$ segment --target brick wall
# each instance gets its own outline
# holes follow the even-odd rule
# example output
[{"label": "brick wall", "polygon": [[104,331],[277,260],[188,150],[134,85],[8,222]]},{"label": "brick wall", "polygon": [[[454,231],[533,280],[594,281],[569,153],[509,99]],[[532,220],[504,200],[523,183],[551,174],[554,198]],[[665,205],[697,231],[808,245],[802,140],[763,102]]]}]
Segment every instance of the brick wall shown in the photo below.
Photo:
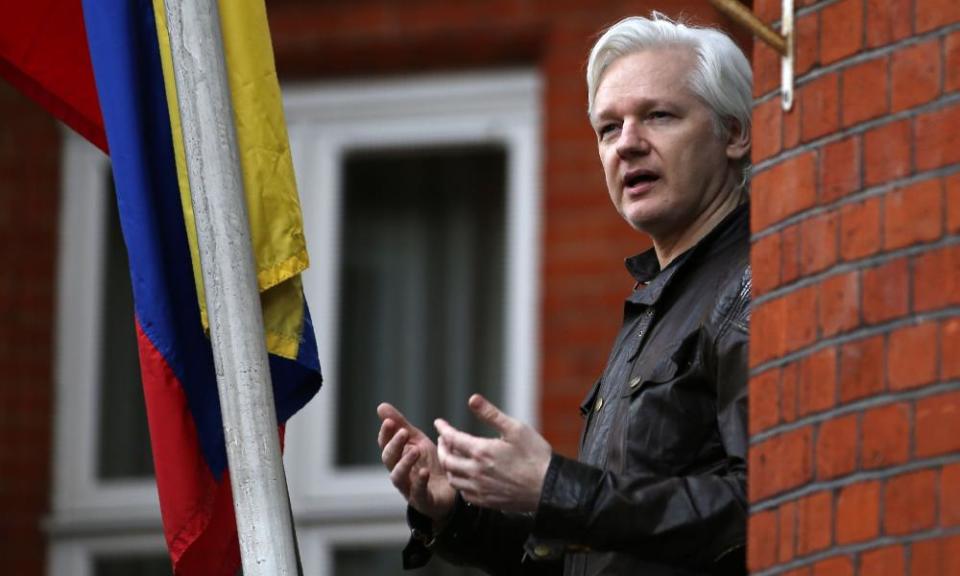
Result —
[{"label": "brick wall", "polygon": [[[753,217],[754,308],[751,347],[750,415],[751,439],[749,494],[752,506],[748,557],[753,574],[826,575],[960,575],[960,91],[960,4],[954,0],[799,0],[797,11],[796,103],[791,113],[781,113],[779,95],[779,58],[760,42],[754,45],[755,98]],[[755,10],[768,22],[779,20],[780,0],[758,0]]]},{"label": "brick wall", "polygon": [[52,421],[52,362],[55,289],[54,285],[59,209],[59,133],[54,122],[36,106],[0,81],[0,259],[0,434],[0,556],[4,564],[3,573],[29,575],[40,574],[44,565],[45,541],[40,529],[40,520],[49,509]]}]

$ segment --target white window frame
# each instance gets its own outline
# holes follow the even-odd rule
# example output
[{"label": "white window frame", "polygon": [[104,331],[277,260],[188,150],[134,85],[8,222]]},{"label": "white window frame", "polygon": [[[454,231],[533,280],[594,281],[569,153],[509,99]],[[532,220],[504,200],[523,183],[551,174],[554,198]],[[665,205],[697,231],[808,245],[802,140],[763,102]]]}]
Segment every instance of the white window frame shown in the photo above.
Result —
[{"label": "white window frame", "polygon": [[[338,469],[335,464],[338,381],[337,348],[340,221],[344,154],[358,149],[466,144],[496,144],[506,150],[506,258],[503,356],[504,360],[503,410],[537,427],[538,401],[541,168],[541,81],[536,71],[514,71],[422,76],[402,79],[313,84],[284,88],[285,106],[299,185],[311,266],[304,276],[305,291],[314,322],[325,383],[318,396],[289,422],[285,459],[295,515],[304,528],[336,522],[343,531],[353,522],[377,519],[402,527],[403,503],[380,466]],[[387,528],[369,525],[360,532],[379,531]],[[363,441],[375,442],[376,429]],[[301,530],[301,540],[313,539]]]},{"label": "white window frame", "polygon": [[71,131],[63,130],[60,230],[58,259],[55,373],[55,391],[52,510],[44,525],[50,536],[49,574],[89,574],[94,554],[113,541],[124,550],[124,538],[106,538],[104,534],[141,534],[133,540],[148,543],[147,551],[164,550],[156,485],[153,477],[131,480],[102,480],[97,478],[101,343],[111,336],[102,332],[102,318],[107,202],[109,192],[109,159],[92,145]]},{"label": "white window frame", "polygon": [[[506,150],[506,248],[503,409],[534,426],[538,425],[541,163],[540,77],[533,70],[426,76],[386,81],[312,84],[285,88],[285,104],[312,263],[303,280],[311,308],[326,382],[318,396],[289,423],[285,459],[304,565],[309,573],[331,574],[333,549],[340,544],[398,544],[404,539],[403,504],[380,467],[337,469],[335,465],[336,358],[342,157],[352,149],[453,144],[498,144]],[[53,486],[52,511],[44,524],[50,536],[48,574],[90,575],[97,554],[132,552],[152,554],[165,551],[154,479],[107,481],[97,479],[99,367],[101,320],[108,158],[80,137],[64,130],[57,304]]]}]

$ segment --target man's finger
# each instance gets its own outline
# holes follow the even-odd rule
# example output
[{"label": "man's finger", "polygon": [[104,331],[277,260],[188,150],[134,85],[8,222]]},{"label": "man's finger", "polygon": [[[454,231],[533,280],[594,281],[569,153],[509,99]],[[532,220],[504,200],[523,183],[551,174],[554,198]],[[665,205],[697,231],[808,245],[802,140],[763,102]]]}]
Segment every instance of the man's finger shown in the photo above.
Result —
[{"label": "man's finger", "polygon": [[484,443],[490,440],[479,438],[458,430],[442,419],[436,419],[434,423],[437,430],[440,436],[446,443],[446,448],[448,452],[470,457],[475,457],[478,450],[482,448]]},{"label": "man's finger", "polygon": [[407,428],[412,427],[411,425],[402,412],[401,412],[392,405],[388,403],[381,403],[377,408],[378,417],[382,420],[391,419],[401,428]]},{"label": "man's finger", "polygon": [[442,466],[447,473],[456,477],[471,477],[475,475],[478,467],[477,462],[470,458],[463,457],[448,451],[445,456],[442,462]]},{"label": "man's finger", "polygon": [[483,422],[491,426],[502,434],[506,433],[513,428],[515,421],[504,413],[492,403],[479,394],[473,394],[468,401],[468,405],[478,418]]},{"label": "man's finger", "polygon": [[428,498],[427,485],[429,478],[429,471],[423,467],[415,470],[411,477],[410,491],[409,500],[417,502],[425,502]]},{"label": "man's finger", "polygon": [[391,419],[385,419],[382,424],[378,436],[378,445],[382,451],[388,442],[393,436],[396,430],[396,423]]},{"label": "man's finger", "polygon": [[411,486],[411,482],[410,473],[419,456],[419,452],[414,446],[405,451],[402,457],[391,471],[390,475],[390,479],[392,483],[401,493],[405,498],[409,498]]},{"label": "man's finger", "polygon": [[381,456],[382,462],[391,472],[404,454],[403,449],[408,439],[409,435],[406,429],[402,428],[396,432],[383,449]]}]

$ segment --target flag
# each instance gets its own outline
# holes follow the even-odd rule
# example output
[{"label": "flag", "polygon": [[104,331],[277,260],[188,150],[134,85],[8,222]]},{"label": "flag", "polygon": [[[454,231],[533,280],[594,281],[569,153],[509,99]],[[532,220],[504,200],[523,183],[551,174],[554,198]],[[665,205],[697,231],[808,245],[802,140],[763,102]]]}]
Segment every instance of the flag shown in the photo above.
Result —
[{"label": "flag", "polygon": [[[110,150],[121,223],[129,257],[141,369],[164,531],[176,575],[234,575],[240,561],[213,358],[206,329],[203,290],[179,121],[176,87],[170,65],[162,1],[140,0],[81,0],[53,0],[36,10],[73,15],[70,49],[58,44],[56,66],[29,65],[51,59],[38,56],[47,37],[8,42],[13,35],[0,27],[1,57],[13,53],[5,47],[34,44],[27,62],[4,60],[0,70],[14,70],[25,79],[19,86],[42,87],[26,93],[73,126],[95,143],[99,129],[101,147]],[[221,19],[259,285],[278,422],[282,423],[317,393],[321,380],[314,333],[298,274],[308,265],[300,211],[267,26],[263,0],[223,0]],[[93,75],[86,80],[81,70],[71,82],[49,80],[42,73],[71,68],[70,58],[92,65]],[[75,85],[84,93],[86,82],[95,87],[99,109],[72,95]],[[86,28],[86,43],[78,41],[76,30]],[[66,30],[69,23],[58,16],[58,28]]]},{"label": "flag", "polygon": [[1,10],[4,16],[0,29],[0,76],[102,150],[107,150],[83,23],[80,0],[49,0],[45,2],[5,1]]}]

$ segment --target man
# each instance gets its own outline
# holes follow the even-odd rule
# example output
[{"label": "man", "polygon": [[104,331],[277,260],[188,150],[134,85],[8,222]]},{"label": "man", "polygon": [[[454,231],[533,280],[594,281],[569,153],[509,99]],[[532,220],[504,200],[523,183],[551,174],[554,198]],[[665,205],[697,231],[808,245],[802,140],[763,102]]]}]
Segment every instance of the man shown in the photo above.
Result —
[{"label": "man", "polygon": [[587,71],[590,122],[597,136],[599,153],[613,206],[630,226],[651,236],[654,248],[625,262],[637,285],[625,304],[624,321],[604,372],[581,407],[585,420],[578,461],[555,454],[537,431],[509,417],[477,394],[468,401],[475,414],[501,434],[496,440],[470,436],[437,419],[438,446],[387,403],[377,408],[383,422],[378,439],[391,480],[407,500],[413,536],[404,556],[406,567],[423,565],[434,551],[454,562],[478,566],[492,574],[646,575],[745,574],[747,412],[746,395],[750,277],[748,203],[745,189],[750,147],[751,72],[748,61],[730,39],[718,31],[684,26],[655,13],[649,18],[628,18],[609,29],[592,48]]}]

